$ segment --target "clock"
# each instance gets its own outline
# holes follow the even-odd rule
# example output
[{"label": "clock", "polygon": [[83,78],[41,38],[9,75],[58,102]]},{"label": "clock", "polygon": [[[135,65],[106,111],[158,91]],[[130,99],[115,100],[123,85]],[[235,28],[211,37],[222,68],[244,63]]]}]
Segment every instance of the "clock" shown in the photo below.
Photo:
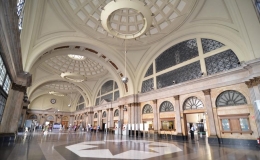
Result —
[{"label": "clock", "polygon": [[56,103],[56,99],[52,99],[49,101],[53,104],[55,104]]}]

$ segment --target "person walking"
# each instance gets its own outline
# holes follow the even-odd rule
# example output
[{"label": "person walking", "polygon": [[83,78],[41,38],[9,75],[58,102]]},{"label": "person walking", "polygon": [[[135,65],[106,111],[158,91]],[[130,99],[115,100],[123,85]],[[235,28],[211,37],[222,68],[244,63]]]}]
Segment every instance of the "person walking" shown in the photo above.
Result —
[{"label": "person walking", "polygon": [[195,128],[193,124],[192,127],[190,129],[191,139],[194,139],[194,136]]}]

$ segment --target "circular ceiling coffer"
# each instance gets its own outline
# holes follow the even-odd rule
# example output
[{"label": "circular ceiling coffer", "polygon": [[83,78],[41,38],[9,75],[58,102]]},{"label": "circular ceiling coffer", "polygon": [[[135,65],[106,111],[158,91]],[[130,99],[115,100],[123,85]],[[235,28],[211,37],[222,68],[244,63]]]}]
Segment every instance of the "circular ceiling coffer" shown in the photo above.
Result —
[{"label": "circular ceiling coffer", "polygon": [[[115,0],[117,1],[112,1],[102,8],[101,17],[101,23],[103,27],[107,32],[116,37],[123,39],[133,39],[138,37],[149,31],[152,23],[152,14],[150,10],[142,1],[136,0]],[[125,9],[131,9],[136,11],[137,13],[142,15],[143,19],[143,26],[138,32],[134,33],[122,33],[117,31],[112,28],[110,21],[110,16],[114,14],[113,13],[119,10],[123,10]]]}]

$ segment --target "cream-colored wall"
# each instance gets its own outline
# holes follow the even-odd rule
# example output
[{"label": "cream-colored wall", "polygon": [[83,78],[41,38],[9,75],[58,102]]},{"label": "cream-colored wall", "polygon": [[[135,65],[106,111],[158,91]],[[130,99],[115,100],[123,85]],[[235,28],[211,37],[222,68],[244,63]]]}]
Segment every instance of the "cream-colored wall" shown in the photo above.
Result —
[{"label": "cream-colored wall", "polygon": [[[64,97],[56,96],[47,94],[42,96],[41,96],[37,98],[33,101],[31,103],[29,106],[29,110],[30,109],[44,110],[52,108],[62,111],[66,111],[68,112],[72,111],[72,106],[70,109],[68,106],[69,102],[70,103],[68,98],[65,95]],[[56,99],[56,103],[54,104],[53,104],[49,101],[52,99]]]}]

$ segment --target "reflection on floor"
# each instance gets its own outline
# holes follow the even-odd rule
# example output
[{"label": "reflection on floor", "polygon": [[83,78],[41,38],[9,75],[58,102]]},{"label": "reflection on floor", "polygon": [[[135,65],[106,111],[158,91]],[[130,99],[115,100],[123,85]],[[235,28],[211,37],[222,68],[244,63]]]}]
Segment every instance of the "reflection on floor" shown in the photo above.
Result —
[{"label": "reflection on floor", "polygon": [[123,160],[127,159],[136,160],[140,159],[153,160],[191,160],[256,160],[260,160],[260,150],[257,148],[247,148],[239,146],[219,146],[209,145],[203,141],[191,140],[187,142],[178,142],[176,141],[163,139],[155,142],[153,139],[128,137],[129,136],[121,136],[110,134],[105,134],[101,132],[95,133],[88,132],[78,133],[49,133],[45,136],[40,132],[30,134],[23,134],[18,137],[15,145],[5,146],[0,146],[0,159],[3,160],[88,160],[119,159]]}]

